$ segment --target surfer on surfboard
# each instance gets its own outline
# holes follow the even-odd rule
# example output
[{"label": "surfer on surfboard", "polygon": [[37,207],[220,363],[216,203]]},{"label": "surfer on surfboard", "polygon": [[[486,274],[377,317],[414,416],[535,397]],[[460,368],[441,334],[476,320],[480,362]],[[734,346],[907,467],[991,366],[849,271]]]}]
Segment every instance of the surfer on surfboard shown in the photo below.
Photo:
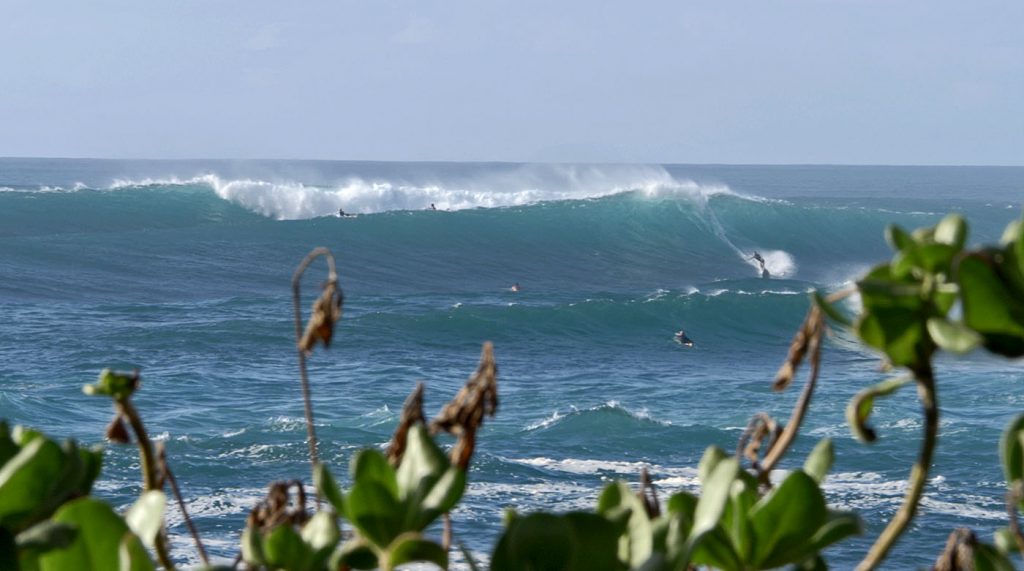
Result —
[{"label": "surfer on surfboard", "polygon": [[674,334],[674,340],[684,346],[689,347],[694,347],[694,342],[686,336],[684,330],[680,330]]},{"label": "surfer on surfboard", "polygon": [[770,277],[770,273],[765,266],[766,263],[764,258],[756,251],[754,251],[753,255],[747,259],[755,260],[759,263],[761,272],[761,277],[766,279]]}]

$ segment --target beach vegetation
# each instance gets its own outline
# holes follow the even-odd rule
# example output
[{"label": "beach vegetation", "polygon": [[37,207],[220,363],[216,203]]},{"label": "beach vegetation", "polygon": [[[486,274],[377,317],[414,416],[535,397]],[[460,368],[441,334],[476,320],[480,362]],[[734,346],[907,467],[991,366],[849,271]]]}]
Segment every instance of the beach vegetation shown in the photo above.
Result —
[{"label": "beach vegetation", "polygon": [[[761,412],[753,416],[732,455],[717,446],[708,447],[698,466],[700,493],[680,491],[663,500],[644,469],[637,489],[622,481],[609,484],[598,494],[594,510],[563,513],[506,513],[504,529],[487,561],[492,570],[685,570],[699,568],[745,571],[791,566],[801,570],[827,569],[827,548],[862,532],[864,523],[856,513],[831,509],[822,488],[835,457],[831,440],[821,440],[798,468],[779,469],[810,409],[828,333],[834,328],[847,328],[882,357],[885,378],[859,392],[848,404],[846,415],[853,435],[869,445],[879,437],[869,421],[876,402],[910,385],[917,389],[923,421],[920,449],[910,472],[903,502],[857,567],[861,570],[877,569],[913,521],[927,483],[939,432],[939,386],[946,381],[935,371],[935,358],[942,351],[959,354],[982,349],[999,357],[1024,357],[1024,222],[1011,222],[998,245],[968,247],[968,222],[954,213],[933,226],[909,231],[891,225],[885,236],[894,253],[845,290],[812,293],[808,311],[772,384],[777,391],[786,390],[803,370],[807,376],[789,419],[782,423]],[[104,370],[85,393],[110,399],[115,413],[105,435],[113,443],[135,443],[139,449],[143,491],[124,514],[90,494],[102,464],[102,451],[67,441],[61,444],[34,430],[0,423],[0,568],[30,571],[68,569],[174,569],[165,526],[169,488],[181,510],[204,568],[282,569],[304,571],[327,569],[393,569],[416,561],[447,569],[450,554],[460,550],[473,570],[483,565],[456,541],[450,515],[466,492],[478,431],[498,407],[498,370],[492,345],[484,343],[478,365],[457,395],[429,422],[423,412],[423,384],[412,390],[387,450],[362,449],[350,459],[347,488],[319,458],[306,360],[319,345],[327,349],[342,316],[343,297],[332,253],[319,247],[303,260],[293,277],[296,344],[310,455],[311,479],[270,483],[268,495],[249,512],[235,561],[212,563],[188,515],[164,448],[150,439],[131,397],[140,387],[140,373]],[[936,560],[935,569],[1011,569],[1024,548],[1017,512],[1024,507],[1024,414],[1009,423],[998,446],[1007,484],[1007,523],[988,544],[967,529],[955,529]],[[321,256],[329,269],[308,320],[302,321],[299,285],[306,269]]]}]

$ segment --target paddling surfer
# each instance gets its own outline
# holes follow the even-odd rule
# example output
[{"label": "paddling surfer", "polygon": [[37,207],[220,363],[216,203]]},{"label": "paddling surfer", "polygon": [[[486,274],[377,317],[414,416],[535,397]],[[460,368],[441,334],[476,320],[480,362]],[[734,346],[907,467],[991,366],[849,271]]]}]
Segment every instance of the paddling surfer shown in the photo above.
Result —
[{"label": "paddling surfer", "polygon": [[684,330],[680,330],[674,334],[674,338],[677,342],[684,346],[689,347],[694,347],[694,342],[686,336]]}]

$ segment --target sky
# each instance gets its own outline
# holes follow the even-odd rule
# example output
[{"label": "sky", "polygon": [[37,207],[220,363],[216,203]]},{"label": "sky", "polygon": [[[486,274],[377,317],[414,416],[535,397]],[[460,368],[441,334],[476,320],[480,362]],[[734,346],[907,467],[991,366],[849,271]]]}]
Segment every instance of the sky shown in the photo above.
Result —
[{"label": "sky", "polygon": [[1019,0],[699,0],[634,1],[532,0],[305,0],[298,2],[253,0],[93,1],[3,0],[0,4],[0,156],[131,158],[228,158],[673,163],[1024,165],[1024,3]]}]

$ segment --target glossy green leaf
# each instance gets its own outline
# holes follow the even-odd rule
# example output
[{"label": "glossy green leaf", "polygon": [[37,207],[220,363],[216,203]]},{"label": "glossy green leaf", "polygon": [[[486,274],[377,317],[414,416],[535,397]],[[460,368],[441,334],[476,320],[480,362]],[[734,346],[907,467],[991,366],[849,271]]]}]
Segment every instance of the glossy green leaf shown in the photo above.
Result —
[{"label": "glossy green leaf", "polygon": [[291,571],[301,571],[307,568],[312,558],[312,552],[299,535],[290,525],[284,524],[272,529],[263,537],[262,546],[263,555],[267,564],[273,568],[282,568]]},{"label": "glossy green leaf", "polygon": [[991,351],[1009,357],[1018,357],[1024,355],[1024,300],[1018,299],[1009,291],[992,266],[995,253],[987,255],[979,254],[968,256],[961,260],[958,267],[957,278],[961,286],[964,324],[983,335],[985,347]]},{"label": "glossy green leaf", "polygon": [[154,571],[154,565],[140,539],[135,535],[129,531],[123,535],[118,549],[119,567],[119,571]]},{"label": "glossy green leaf", "polygon": [[815,532],[811,538],[810,543],[814,551],[819,552],[831,545],[849,537],[863,533],[861,520],[855,513],[851,512],[828,510],[825,524]]},{"label": "glossy green leaf", "polygon": [[[734,481],[730,490],[730,499],[727,505],[719,527],[726,535],[737,560],[748,560],[752,557],[755,541],[754,532],[748,516],[750,510],[758,499],[756,481],[750,482],[742,477],[745,472],[741,471],[740,476]],[[720,563],[718,567],[729,567],[724,563]],[[701,546],[706,547],[710,537]]]},{"label": "glossy green leaf", "polygon": [[698,478],[702,483],[706,482],[709,476],[713,470],[721,461],[730,457],[726,452],[717,446],[712,445],[706,449],[698,465]]},{"label": "glossy green leaf", "polygon": [[448,563],[448,552],[435,542],[424,539],[419,533],[409,532],[398,536],[387,549],[388,567],[393,569],[399,565],[415,562],[420,562],[424,561],[432,563],[443,569],[447,569]]},{"label": "glossy green leaf", "polygon": [[697,504],[697,497],[685,491],[681,491],[672,495],[667,503],[667,510],[671,513],[678,513],[683,515],[687,521],[692,522]]},{"label": "glossy green leaf", "polygon": [[937,243],[951,246],[957,250],[962,249],[966,241],[968,229],[965,219],[961,215],[953,213],[946,216],[937,224],[935,228],[934,239]]},{"label": "glossy green leaf", "polygon": [[775,488],[751,509],[750,517],[757,539],[753,561],[766,569],[800,561],[808,556],[808,538],[826,522],[827,512],[825,501],[815,481],[802,471],[798,470],[791,473]]},{"label": "glossy green leaf", "polygon": [[299,534],[311,551],[309,565],[312,570],[321,568],[338,545],[341,535],[337,519],[333,512],[329,510],[323,510],[315,513],[306,523]]},{"label": "glossy green leaf", "polygon": [[345,504],[349,521],[368,539],[380,547],[388,545],[402,530],[401,524],[404,514],[401,506],[389,489],[376,480],[357,481],[352,487],[346,499]]},{"label": "glossy green leaf", "polygon": [[741,556],[737,552],[726,531],[719,526],[700,537],[692,552],[691,563],[700,566],[705,566],[724,571],[744,571],[745,567]]},{"label": "glossy green leaf", "polygon": [[35,551],[40,553],[54,549],[64,548],[71,544],[77,534],[77,528],[73,525],[49,520],[45,520],[18,534],[15,539],[18,548]]},{"label": "glossy green leaf", "polygon": [[898,226],[891,223],[885,230],[885,237],[890,246],[896,251],[904,250],[915,245],[913,238],[908,233]]},{"label": "glossy green leaf", "polygon": [[817,483],[822,484],[825,480],[828,472],[833,464],[834,458],[834,450],[832,442],[830,438],[826,438],[818,442],[807,458],[802,469]]},{"label": "glossy green leaf", "polygon": [[337,569],[342,565],[355,569],[367,570],[379,568],[378,555],[371,545],[361,538],[356,538],[345,543],[339,548],[331,558],[331,569]]},{"label": "glossy green leaf", "polygon": [[638,567],[648,560],[652,552],[653,542],[653,531],[651,521],[646,512],[643,503],[637,495],[624,482],[615,482],[605,487],[598,500],[598,513],[606,516],[610,515],[623,514],[627,519],[627,527],[624,534],[618,540],[618,558],[633,567]]},{"label": "glossy green leaf", "polygon": [[350,471],[353,482],[375,481],[389,491],[392,496],[399,498],[399,493],[395,470],[388,462],[384,455],[379,451],[371,449],[363,449],[356,453],[350,464]]},{"label": "glossy green leaf", "polygon": [[70,545],[64,549],[50,551],[41,555],[38,559],[41,571],[61,571],[72,569],[79,571],[107,571],[120,568],[120,547],[122,539],[126,533],[130,533],[126,524],[113,510],[109,505],[96,499],[87,497],[74,500],[63,505],[52,517],[53,521],[73,526],[79,531]]},{"label": "glossy green leaf", "polygon": [[852,322],[849,317],[848,317],[827,300],[818,290],[812,291],[812,298],[815,304],[832,320],[845,326],[851,326]]},{"label": "glossy green leaf", "polygon": [[265,563],[265,559],[263,555],[261,537],[258,531],[251,526],[247,526],[242,532],[240,540],[241,553],[243,561],[250,566],[256,567]]},{"label": "glossy green leaf", "polygon": [[849,402],[846,409],[846,419],[854,435],[861,441],[870,442],[876,440],[876,434],[866,423],[873,410],[874,398],[881,396],[887,396],[913,380],[909,376],[901,378],[889,379],[860,391]]},{"label": "glossy green leaf", "polygon": [[303,527],[300,536],[312,549],[317,550],[328,548],[333,548],[338,542],[340,538],[340,530],[336,518],[330,513],[326,511],[319,511],[313,515],[310,519]]},{"label": "glossy green leaf", "polygon": [[413,498],[423,498],[451,465],[448,460],[434,442],[425,426],[418,424],[411,427],[407,434],[407,447],[402,462],[397,471],[399,495],[400,499]]},{"label": "glossy green leaf", "polygon": [[981,543],[974,545],[974,571],[1014,571],[1015,567],[1008,557],[1002,554],[991,546]]},{"label": "glossy green leaf", "polygon": [[33,515],[51,498],[50,494],[55,482],[62,473],[64,465],[64,455],[59,446],[51,440],[40,437],[32,439],[12,458],[0,470],[0,524],[10,527],[16,531],[28,524],[32,523]]},{"label": "glossy green leaf", "polygon": [[1011,484],[1016,481],[1024,479],[1024,441],[1024,413],[1009,423],[1002,433],[999,446],[1000,458],[1007,483]]},{"label": "glossy green leaf", "polygon": [[110,396],[115,399],[120,399],[125,398],[131,395],[137,387],[137,378],[134,373],[115,371],[108,369],[103,369],[99,375],[97,382],[83,387],[83,392],[88,395],[105,395]]},{"label": "glossy green leaf", "polygon": [[1015,553],[1018,549],[1013,532],[1008,527],[1003,527],[996,530],[993,535],[994,545],[1000,553],[1006,554]]},{"label": "glossy green leaf", "polygon": [[11,437],[9,427],[6,421],[0,421],[0,467],[2,467],[19,452],[19,447]]},{"label": "glossy green leaf", "polygon": [[627,529],[628,522],[624,519],[614,521],[596,514],[579,512],[571,512],[563,516],[572,529],[574,550],[574,561],[577,569],[589,571],[615,571],[626,568],[626,564],[620,561],[617,555],[616,541]]},{"label": "glossy green leaf", "polygon": [[927,329],[933,341],[940,347],[951,352],[961,354],[971,351],[982,343],[982,337],[978,333],[959,322],[952,322],[942,318],[932,318],[927,321]]},{"label": "glossy green leaf", "polygon": [[718,524],[728,500],[730,491],[739,471],[739,464],[735,458],[726,458],[717,463],[710,473],[706,482],[702,482],[702,492],[695,509],[693,528],[691,532],[691,537],[699,536],[711,530]]},{"label": "glossy green leaf", "polygon": [[344,497],[334,478],[326,465],[322,463],[317,463],[314,468],[313,473],[313,482],[321,497],[325,498],[334,509],[337,514],[345,516]]},{"label": "glossy green leaf", "polygon": [[441,514],[449,511],[454,508],[463,495],[466,485],[466,473],[462,470],[455,466],[450,466],[428,492],[420,504],[421,518],[417,521],[416,525],[419,530],[424,528]]},{"label": "glossy green leaf", "polygon": [[548,513],[536,513],[514,519],[499,540],[492,555],[491,564],[491,571],[520,571],[524,570],[543,571],[563,571],[573,569],[573,541],[571,524],[563,518]]},{"label": "glossy green leaf", "polygon": [[128,526],[143,542],[147,546],[152,547],[155,539],[163,526],[163,520],[166,507],[166,496],[162,491],[151,490],[143,493],[140,497],[129,509],[125,515],[125,520]]}]

